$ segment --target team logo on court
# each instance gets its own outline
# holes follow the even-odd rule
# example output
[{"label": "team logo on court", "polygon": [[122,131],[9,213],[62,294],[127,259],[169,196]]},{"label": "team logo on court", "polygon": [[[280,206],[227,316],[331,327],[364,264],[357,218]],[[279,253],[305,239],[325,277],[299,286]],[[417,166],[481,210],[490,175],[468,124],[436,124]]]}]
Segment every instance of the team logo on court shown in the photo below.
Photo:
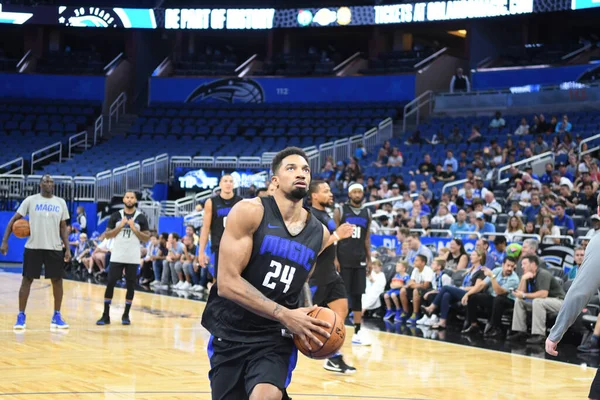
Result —
[{"label": "team logo on court", "polygon": [[186,100],[186,103],[193,103],[209,101],[215,101],[230,103],[263,103],[265,100],[264,89],[254,80],[243,78],[228,78],[217,80],[203,84],[192,91]]}]

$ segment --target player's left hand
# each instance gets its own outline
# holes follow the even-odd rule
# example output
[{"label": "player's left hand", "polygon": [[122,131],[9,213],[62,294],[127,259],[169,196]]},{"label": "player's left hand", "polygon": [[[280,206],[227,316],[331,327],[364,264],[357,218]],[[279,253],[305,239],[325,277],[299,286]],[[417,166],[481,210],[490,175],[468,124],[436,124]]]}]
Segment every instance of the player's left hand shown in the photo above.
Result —
[{"label": "player's left hand", "polygon": [[557,348],[558,342],[553,342],[548,337],[545,343],[545,349],[547,353],[553,356],[557,356],[558,355]]},{"label": "player's left hand", "polygon": [[133,229],[135,227],[135,223],[133,219],[133,218],[127,220],[127,225],[128,223],[129,227]]},{"label": "player's left hand", "polygon": [[68,263],[69,261],[70,263],[71,257],[72,257],[71,252],[69,248],[67,248],[65,252],[64,258],[64,262]]}]

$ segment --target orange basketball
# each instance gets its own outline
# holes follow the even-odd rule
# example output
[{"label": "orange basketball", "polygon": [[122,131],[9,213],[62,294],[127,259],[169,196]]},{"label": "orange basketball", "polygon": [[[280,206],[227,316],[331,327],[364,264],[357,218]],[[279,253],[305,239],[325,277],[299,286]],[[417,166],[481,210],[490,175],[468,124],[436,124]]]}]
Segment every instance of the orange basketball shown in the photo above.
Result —
[{"label": "orange basketball", "polygon": [[318,307],[308,315],[317,319],[328,322],[331,326],[329,339],[316,333],[313,334],[323,343],[323,347],[318,347],[311,339],[310,344],[312,351],[306,348],[300,338],[294,336],[294,342],[297,348],[306,356],[313,359],[325,359],[334,355],[342,346],[344,342],[346,333],[345,329],[344,320],[338,316],[335,312],[328,308]]},{"label": "orange basketball", "polygon": [[24,219],[20,219],[15,222],[14,223],[12,227],[12,231],[15,236],[19,238],[25,238],[29,236],[30,236],[30,226],[29,221]]}]

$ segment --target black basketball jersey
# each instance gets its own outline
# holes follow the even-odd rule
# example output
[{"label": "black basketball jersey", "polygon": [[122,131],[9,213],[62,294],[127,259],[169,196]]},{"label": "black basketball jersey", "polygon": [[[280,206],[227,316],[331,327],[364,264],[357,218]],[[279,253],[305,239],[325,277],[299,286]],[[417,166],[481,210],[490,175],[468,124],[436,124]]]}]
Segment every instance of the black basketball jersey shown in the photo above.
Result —
[{"label": "black basketball jersey", "polygon": [[216,249],[218,249],[226,224],[227,216],[235,204],[243,199],[239,196],[235,196],[230,199],[224,199],[219,195],[211,197],[212,205],[212,213],[210,233],[211,244],[211,248],[214,253]]},{"label": "black basketball jersey", "polygon": [[358,213],[348,204],[344,204],[340,210],[341,214],[340,223],[342,224],[346,222],[355,226],[352,236],[338,242],[337,249],[337,253],[338,259],[342,268],[365,267],[366,259],[367,255],[365,247],[366,238],[369,233],[369,228],[371,217],[370,211],[366,208],[361,209]]},{"label": "black basketball jersey", "polygon": [[[309,212],[307,224],[299,235],[292,236],[288,231],[274,198],[268,196],[261,198],[264,209],[264,214],[260,225],[253,236],[253,248],[248,264],[242,273],[242,277],[269,299],[288,308],[293,309],[298,308],[299,296],[321,249],[323,238],[323,225]],[[218,282],[212,286],[202,320],[202,325],[215,337],[238,342],[257,342],[264,341],[266,337],[281,336],[284,328],[279,322],[264,318],[244,308],[236,303],[218,295]]]},{"label": "black basketball jersey", "polygon": [[[337,275],[334,262],[335,258],[336,246],[331,245],[322,252],[317,259],[316,266],[310,281],[310,286],[324,286],[332,282],[336,279]],[[336,229],[335,221],[332,219],[326,211],[318,210],[314,208],[310,208],[312,213],[321,223],[327,227],[330,233],[333,233]]]}]

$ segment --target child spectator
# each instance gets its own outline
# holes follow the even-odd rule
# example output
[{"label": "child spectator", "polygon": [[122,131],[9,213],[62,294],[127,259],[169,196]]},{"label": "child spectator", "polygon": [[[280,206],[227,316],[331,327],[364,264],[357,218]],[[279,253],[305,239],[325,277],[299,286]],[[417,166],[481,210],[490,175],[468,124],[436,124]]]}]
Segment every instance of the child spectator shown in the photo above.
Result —
[{"label": "child spectator", "polygon": [[373,260],[373,269],[367,278],[367,282],[365,292],[362,297],[363,316],[366,310],[371,310],[381,307],[380,299],[380,295],[385,291],[386,281],[385,275],[382,271],[382,264],[380,260]]},{"label": "child spectator", "polygon": [[[441,289],[444,286],[452,285],[452,278],[443,272],[446,264],[445,260],[441,258],[435,258],[431,265],[434,275],[432,282],[432,290],[428,291],[423,297],[424,301],[428,304],[432,302],[435,296]],[[431,326],[435,324],[439,321],[437,315],[433,314],[430,317],[425,314],[421,319],[417,321],[417,325],[422,325]]]},{"label": "child spectator", "polygon": [[[406,286],[410,277],[407,273],[408,265],[408,261],[399,261],[396,265],[396,273],[391,282],[390,286],[390,290],[387,291],[384,296],[384,300],[386,305],[386,313],[384,316],[384,320],[389,320],[393,318],[397,321],[400,321],[400,317],[402,313],[402,309],[399,298],[401,288]],[[395,307],[395,317],[392,308],[392,301]]]}]

